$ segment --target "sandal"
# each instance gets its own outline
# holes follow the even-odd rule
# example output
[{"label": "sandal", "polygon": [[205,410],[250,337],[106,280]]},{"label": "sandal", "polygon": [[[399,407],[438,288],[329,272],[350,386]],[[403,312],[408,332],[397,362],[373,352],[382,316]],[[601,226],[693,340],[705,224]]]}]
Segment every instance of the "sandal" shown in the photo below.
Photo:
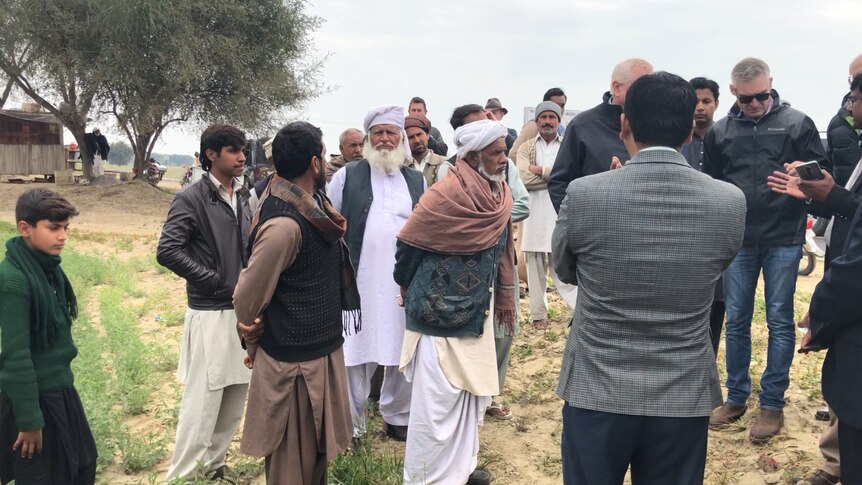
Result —
[{"label": "sandal", "polygon": [[489,416],[499,420],[508,420],[512,418],[512,413],[510,409],[495,402],[493,402],[487,409],[485,414]]}]

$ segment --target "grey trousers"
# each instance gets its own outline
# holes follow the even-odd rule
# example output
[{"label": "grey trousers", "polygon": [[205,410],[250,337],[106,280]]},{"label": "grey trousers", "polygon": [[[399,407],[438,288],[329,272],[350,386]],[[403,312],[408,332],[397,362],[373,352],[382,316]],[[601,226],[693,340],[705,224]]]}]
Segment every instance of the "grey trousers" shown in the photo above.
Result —
[{"label": "grey trousers", "polygon": [[166,478],[167,482],[176,478],[185,477],[195,472],[199,462],[203,462],[209,472],[225,464],[225,456],[242,419],[249,384],[239,384],[212,391],[208,389],[206,378],[192,378],[191,372],[181,403],[177,427],[176,441],[171,465]]},{"label": "grey trousers", "polygon": [[495,344],[497,363],[499,387],[501,395],[503,392],[504,384],[509,361],[513,336],[506,336],[504,337],[495,337]]},{"label": "grey trousers", "polygon": [[821,469],[827,473],[834,476],[841,476],[841,471],[839,455],[838,422],[837,417],[830,407],[829,410],[830,420],[828,426],[824,431],[819,442],[819,447],[824,460]]},{"label": "grey trousers", "polygon": [[551,253],[531,252],[523,252],[527,269],[531,317],[533,321],[547,319],[547,278],[550,273],[558,292],[572,311],[575,307],[577,296],[577,286],[564,283],[559,280],[551,263]]}]

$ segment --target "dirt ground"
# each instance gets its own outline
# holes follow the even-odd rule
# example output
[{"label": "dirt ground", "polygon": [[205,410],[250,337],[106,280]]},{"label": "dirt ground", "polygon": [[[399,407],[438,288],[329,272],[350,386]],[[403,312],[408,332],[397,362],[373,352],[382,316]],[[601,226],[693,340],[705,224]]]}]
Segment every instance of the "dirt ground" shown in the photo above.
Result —
[{"label": "dirt ground", "polygon": [[52,189],[64,194],[76,207],[81,214],[73,220],[72,229],[109,234],[157,237],[164,222],[173,195],[159,188],[155,188],[143,181],[134,181],[129,183],[98,186],[60,185],[44,183],[32,183],[22,184],[0,183],[0,218],[9,221],[14,219],[15,201],[20,194],[31,188],[44,187]]},{"label": "dirt ground", "polygon": [[[501,400],[511,407],[515,418],[507,422],[487,419],[481,433],[480,462],[496,475],[496,484],[561,484],[560,436],[562,429],[560,414],[561,402],[554,394],[565,341],[568,311],[556,294],[551,294],[551,324],[546,331],[537,331],[524,324],[528,321],[528,299],[521,300],[522,333],[515,341],[506,384]],[[817,469],[821,461],[817,441],[825,425],[813,419],[814,410],[823,404],[819,389],[819,370],[823,355],[796,356],[793,364],[785,414],[786,429],[781,436],[764,446],[754,446],[747,438],[747,430],[740,426],[724,432],[710,432],[706,484],[736,483],[743,485],[789,483],[790,477]],[[134,243],[130,254],[140,255],[153,251],[173,194],[138,181],[123,185],[92,187],[0,183],[0,219],[13,222],[15,198],[26,189],[39,186],[55,189],[66,195],[82,214],[73,221],[73,229],[108,236],[133,237]],[[796,313],[801,314],[810,294],[822,275],[822,259],[813,275],[799,278]],[[765,361],[765,328],[753,328],[755,360],[752,373],[755,388]],[[156,335],[158,327],[153,325],[154,314],[141,317],[141,330],[151,338],[179,342],[182,328],[170,328],[166,334]],[[111,483],[147,483],[147,473],[127,477],[116,467],[111,467],[102,478]],[[164,284],[165,276],[146,271],[142,288],[156,288]],[[757,401],[752,398],[744,422],[750,426],[756,415]],[[164,461],[153,470],[162,480],[170,460],[170,451]],[[181,283],[174,283],[176,305],[181,307],[184,303]],[[724,378],[723,348],[719,355],[719,373]],[[168,406],[179,403],[163,403]]]}]

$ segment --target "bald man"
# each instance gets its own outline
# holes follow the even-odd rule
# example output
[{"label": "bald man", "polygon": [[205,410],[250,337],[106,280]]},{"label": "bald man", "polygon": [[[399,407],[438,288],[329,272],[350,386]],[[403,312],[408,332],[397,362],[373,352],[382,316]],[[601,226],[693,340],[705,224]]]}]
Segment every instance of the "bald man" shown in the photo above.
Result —
[{"label": "bald man", "polygon": [[[845,186],[856,164],[862,157],[862,137],[860,130],[853,128],[853,120],[849,113],[847,104],[849,92],[843,98],[838,111],[831,121],[827,129],[827,144],[828,156],[833,162],[835,183],[840,186]],[[849,69],[848,84],[856,74],[862,73],[862,53],[850,63]]]},{"label": "bald man", "polygon": [[[848,99],[851,95],[849,91],[843,98],[838,111],[831,121],[827,129],[827,152],[834,165],[834,179],[837,186],[845,186],[856,165],[862,156],[862,130],[854,128],[854,120],[850,112]],[[825,414],[821,408],[817,412],[817,419],[828,419],[829,423],[821,436],[819,447],[824,460],[820,468],[812,475],[804,478],[814,485],[831,485],[840,482],[841,472],[839,449],[837,416],[829,409],[825,407]],[[852,82],[855,75],[862,73],[862,53],[850,63],[848,82]],[[827,266],[836,255],[841,253],[841,247],[833,248],[830,244],[827,248]]]},{"label": "bald man", "polygon": [[548,189],[554,209],[558,212],[568,186],[571,181],[581,177],[603,172],[610,169],[612,158],[616,157],[622,160],[628,160],[629,155],[620,138],[620,117],[629,86],[642,75],[653,73],[653,66],[643,59],[631,58],[623,61],[616,65],[613,71],[609,91],[604,94],[602,103],[577,115],[568,126],[548,181]]}]

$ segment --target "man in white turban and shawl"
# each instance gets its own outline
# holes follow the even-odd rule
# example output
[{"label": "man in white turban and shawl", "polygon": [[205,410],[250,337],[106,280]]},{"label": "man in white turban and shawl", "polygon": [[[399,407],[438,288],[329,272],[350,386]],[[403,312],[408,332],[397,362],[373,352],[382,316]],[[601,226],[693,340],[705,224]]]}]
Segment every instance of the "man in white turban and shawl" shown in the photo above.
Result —
[{"label": "man in white turban and shawl", "polygon": [[345,314],[344,329],[344,350],[355,438],[365,433],[365,415],[371,379],[378,365],[384,366],[384,377],[379,402],[379,407],[388,436],[399,441],[406,441],[412,389],[398,369],[405,326],[405,315],[397,300],[399,289],[391,277],[395,263],[396,237],[424,191],[425,183],[421,173],[406,166],[411,156],[404,128],[404,112],[401,106],[383,105],[372,109],[365,117],[364,128],[367,135],[363,147],[364,159],[348,163],[333,175],[327,191],[333,205],[347,220],[347,229],[344,236],[356,274],[361,303],[361,315]]},{"label": "man in white turban and shawl", "polygon": [[491,397],[499,394],[493,320],[513,326],[516,318],[514,255],[511,225],[512,196],[505,180],[508,164],[505,141],[507,129],[497,121],[485,120],[464,125],[455,131],[458,160],[446,177],[429,188],[398,235],[394,278],[400,287],[407,318],[400,366],[413,390],[403,476],[404,484],[486,484],[493,480],[489,472],[476,468],[479,448],[478,432]]}]

